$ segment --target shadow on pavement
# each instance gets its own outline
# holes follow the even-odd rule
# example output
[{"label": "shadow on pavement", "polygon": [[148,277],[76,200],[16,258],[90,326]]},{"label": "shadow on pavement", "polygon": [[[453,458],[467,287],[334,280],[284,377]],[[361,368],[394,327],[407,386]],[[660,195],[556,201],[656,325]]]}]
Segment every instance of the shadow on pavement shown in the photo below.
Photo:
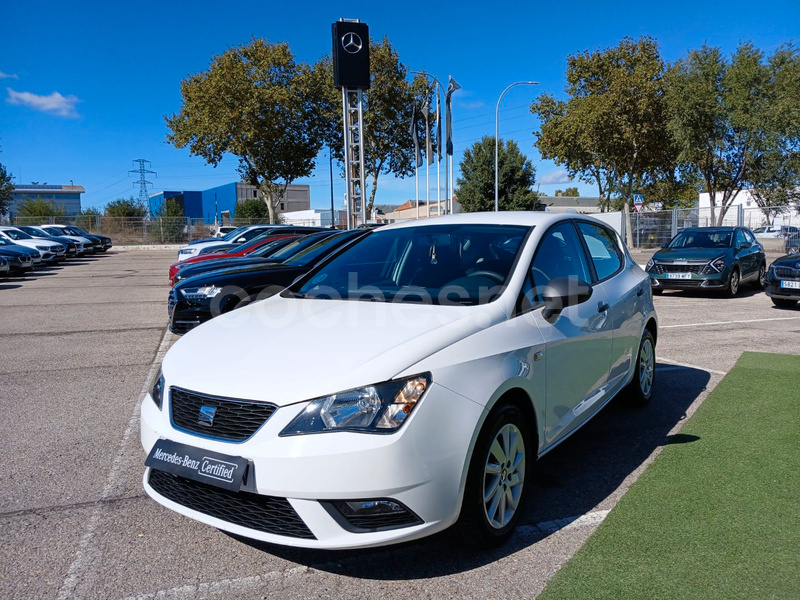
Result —
[{"label": "shadow on pavement", "polygon": [[696,436],[669,433],[675,425],[686,418],[686,410],[706,388],[710,378],[707,372],[696,369],[670,366],[670,369],[657,369],[657,386],[650,403],[642,409],[627,408],[622,402],[612,401],[593,420],[534,465],[532,477],[533,485],[517,531],[505,545],[488,551],[471,549],[451,530],[417,541],[381,548],[347,551],[321,551],[283,547],[231,536],[252,547],[290,561],[324,571],[352,577],[381,580],[426,579],[468,571],[486,565],[532,545],[558,530],[558,526],[547,527],[547,533],[531,527],[544,522],[569,522],[594,509],[603,501],[661,445],[695,442]]}]

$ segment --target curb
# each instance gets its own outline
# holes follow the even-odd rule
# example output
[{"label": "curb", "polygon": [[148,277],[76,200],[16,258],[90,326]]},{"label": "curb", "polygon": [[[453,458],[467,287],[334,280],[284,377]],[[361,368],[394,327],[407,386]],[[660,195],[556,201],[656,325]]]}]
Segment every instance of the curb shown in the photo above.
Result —
[{"label": "curb", "polygon": [[112,250],[125,251],[148,250],[178,250],[186,245],[184,244],[174,244],[172,245],[118,245],[113,246]]}]

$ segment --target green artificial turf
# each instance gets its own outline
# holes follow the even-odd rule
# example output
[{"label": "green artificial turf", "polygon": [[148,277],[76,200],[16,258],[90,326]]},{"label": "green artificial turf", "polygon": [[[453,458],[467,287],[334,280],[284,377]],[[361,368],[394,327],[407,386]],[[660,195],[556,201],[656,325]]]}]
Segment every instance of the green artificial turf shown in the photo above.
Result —
[{"label": "green artificial turf", "polygon": [[726,375],[680,432],[682,441],[697,435],[696,441],[668,445],[634,484],[585,545],[549,583],[540,599],[595,599],[606,598],[665,599],[669,598],[728,599],[800,598],[800,356],[744,353],[732,371]]}]

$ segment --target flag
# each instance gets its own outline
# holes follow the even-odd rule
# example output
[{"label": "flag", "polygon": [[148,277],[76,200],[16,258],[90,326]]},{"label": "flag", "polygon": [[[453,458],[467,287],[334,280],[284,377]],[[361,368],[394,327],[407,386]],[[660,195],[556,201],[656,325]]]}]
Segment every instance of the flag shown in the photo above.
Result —
[{"label": "flag", "polygon": [[442,157],[442,143],[441,110],[441,98],[439,92],[439,88],[437,85],[436,94],[436,139],[437,161],[440,162]]},{"label": "flag", "polygon": [[434,160],[432,149],[430,125],[429,126],[430,106],[429,98],[428,100],[427,97],[421,109],[421,111],[425,118],[425,132],[426,154],[427,164],[433,164]]},{"label": "flag", "polygon": [[418,120],[418,116],[416,102],[413,107],[412,120],[410,131],[411,136],[414,143],[415,153],[415,166],[419,167],[422,162],[417,126]]},{"label": "flag", "polygon": [[445,96],[446,140],[446,154],[453,156],[452,127],[452,94],[462,87],[449,75],[449,81]]}]

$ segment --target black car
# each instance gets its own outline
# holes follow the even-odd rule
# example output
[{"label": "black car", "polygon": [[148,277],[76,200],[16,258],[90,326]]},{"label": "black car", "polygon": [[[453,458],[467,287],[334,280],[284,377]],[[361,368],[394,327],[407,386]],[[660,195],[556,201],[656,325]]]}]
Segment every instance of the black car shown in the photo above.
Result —
[{"label": "black car", "polygon": [[91,234],[87,232],[79,227],[72,225],[53,225],[44,229],[49,232],[51,228],[55,228],[60,229],[64,234],[83,237],[92,241],[96,252],[105,252],[114,245],[110,237],[98,234]]},{"label": "black car", "polygon": [[227,268],[251,266],[270,263],[283,262],[289,259],[295,254],[302,251],[308,246],[315,244],[320,240],[336,233],[336,230],[327,230],[300,237],[278,239],[260,248],[245,256],[225,256],[218,259],[212,259],[186,265],[178,270],[173,279],[173,285],[200,274]]},{"label": "black car", "polygon": [[0,255],[0,277],[10,272],[9,259],[4,256]]},{"label": "black car", "polygon": [[312,238],[312,242],[283,262],[262,263],[211,271],[184,280],[176,285],[170,292],[168,300],[168,309],[170,317],[169,328],[173,333],[181,334],[214,317],[254,301],[274,295],[333,254],[357,240],[369,235],[370,230],[350,230],[333,232],[327,235],[313,234],[301,240]]},{"label": "black car", "polygon": [[40,257],[39,252],[28,247],[14,244],[8,240],[0,239],[0,255],[8,259],[9,265],[9,274],[21,274],[34,269],[36,257]]},{"label": "black car", "polygon": [[66,257],[73,257],[78,255],[79,251],[79,243],[72,239],[67,237],[51,235],[38,227],[17,225],[16,227],[34,238],[39,238],[60,243],[66,247]]},{"label": "black car", "polygon": [[773,304],[778,307],[786,308],[794,306],[800,299],[800,251],[777,258],[770,266],[767,272],[765,291],[767,295],[771,297]]},{"label": "black car", "polygon": [[701,227],[684,229],[652,256],[645,269],[650,274],[652,290],[656,295],[665,290],[698,290],[721,291],[731,297],[736,296],[742,283],[750,283],[756,286],[762,286],[766,269],[765,250],[747,227]]}]

